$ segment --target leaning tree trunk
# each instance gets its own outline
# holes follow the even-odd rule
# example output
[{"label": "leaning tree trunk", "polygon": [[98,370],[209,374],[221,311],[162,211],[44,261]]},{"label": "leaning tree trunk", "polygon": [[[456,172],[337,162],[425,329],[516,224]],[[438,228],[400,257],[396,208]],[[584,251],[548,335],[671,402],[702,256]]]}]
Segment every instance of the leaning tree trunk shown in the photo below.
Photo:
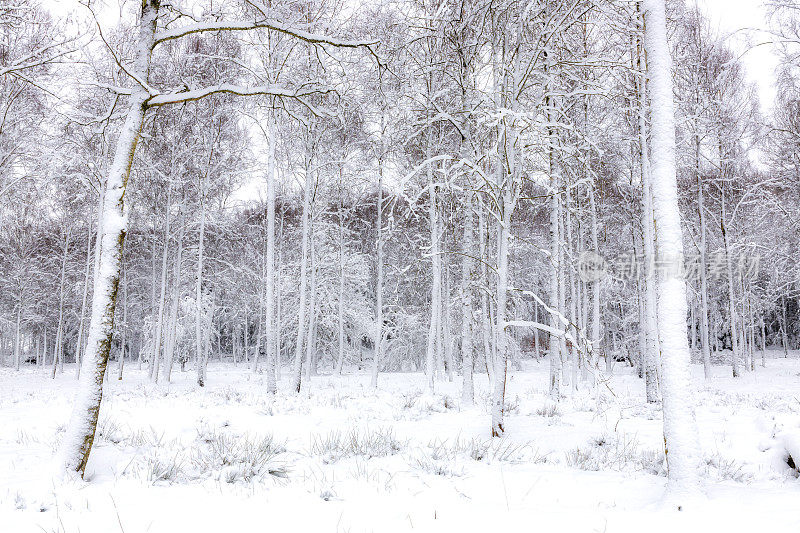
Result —
[{"label": "leaning tree trunk", "polygon": [[688,343],[686,317],[687,313],[686,282],[677,266],[683,259],[683,246],[678,203],[675,126],[670,50],[667,39],[665,5],[664,0],[644,0],[645,22],[645,47],[648,59],[647,68],[651,109],[651,179],[656,235],[658,264],[675,265],[662,271],[658,277],[658,304],[657,309],[662,360],[661,386],[663,401],[664,438],[668,469],[668,486],[673,491],[695,491],[698,486],[699,458],[696,421],[691,396],[690,354]]},{"label": "leaning tree trunk", "polygon": [[[61,463],[66,470],[78,471],[83,475],[94,438],[102,395],[102,383],[111,346],[116,298],[118,286],[121,251],[126,232],[127,218],[123,202],[125,190],[145,111],[146,93],[137,93],[132,96],[125,122],[117,142],[114,160],[108,178],[104,210],[104,221],[100,235],[102,239],[100,265],[93,297],[86,351],[83,358],[80,382],[71,418],[61,445]],[[144,3],[142,28],[140,38],[149,53],[155,26],[155,9]]]},{"label": "leaning tree trunk", "polygon": [[[103,221],[99,235],[102,241],[97,279],[92,300],[92,308],[86,350],[82,364],[83,368],[70,421],[61,444],[60,457],[61,466],[66,470],[78,471],[83,476],[93,442],[102,396],[102,384],[111,347],[117,291],[119,283],[121,253],[127,226],[127,214],[124,208],[124,195],[143,121],[148,95],[144,90],[137,90],[130,97],[126,118],[117,140],[113,162],[108,175],[104,200]],[[159,0],[143,0],[139,25],[138,54],[133,67],[142,79],[147,79],[151,51],[153,46],[159,5]]]}]

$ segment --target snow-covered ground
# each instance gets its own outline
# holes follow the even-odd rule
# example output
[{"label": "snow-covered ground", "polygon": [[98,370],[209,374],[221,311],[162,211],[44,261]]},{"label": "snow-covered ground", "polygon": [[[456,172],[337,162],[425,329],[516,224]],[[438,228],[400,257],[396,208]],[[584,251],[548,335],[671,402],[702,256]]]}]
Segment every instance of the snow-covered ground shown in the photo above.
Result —
[{"label": "snow-covered ground", "polygon": [[209,368],[209,387],[198,391],[191,372],[176,372],[170,385],[152,385],[134,363],[126,367],[125,381],[109,380],[106,386],[100,426],[85,480],[51,481],[52,457],[64,429],[76,385],[73,367],[53,380],[40,371],[0,369],[0,532],[156,532],[282,531],[345,532],[434,531],[644,531],[800,531],[800,483],[786,463],[786,448],[800,445],[800,353],[791,359],[769,358],[766,367],[734,381],[727,367],[715,367],[716,377],[709,385],[702,381],[702,367],[694,366],[694,395],[703,454],[703,494],[680,513],[660,504],[665,486],[660,407],[644,404],[643,382],[619,366],[599,397],[586,388],[569,394],[556,406],[547,398],[548,363],[531,362],[509,376],[507,439],[489,439],[487,379],[477,379],[478,407],[460,410],[459,378],[452,383],[438,382],[435,396],[423,393],[425,382],[421,374],[382,374],[379,391],[370,391],[368,375],[318,376],[300,396],[283,392],[274,397],[265,394],[265,376],[229,366]]}]

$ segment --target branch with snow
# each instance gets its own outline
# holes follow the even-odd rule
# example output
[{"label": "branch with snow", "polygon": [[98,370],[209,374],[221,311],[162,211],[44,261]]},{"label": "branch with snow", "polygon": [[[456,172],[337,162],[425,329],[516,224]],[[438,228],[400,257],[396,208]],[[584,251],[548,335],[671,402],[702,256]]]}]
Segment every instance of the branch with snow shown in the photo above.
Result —
[{"label": "branch with snow", "polygon": [[378,43],[374,41],[346,40],[327,35],[312,32],[271,19],[264,19],[256,21],[212,21],[196,23],[161,31],[155,34],[154,46],[167,41],[198,33],[221,31],[247,31],[257,29],[267,29],[279,32],[313,44],[326,45],[344,48],[369,48]]},{"label": "branch with snow", "polygon": [[146,100],[146,106],[155,107],[177,103],[181,103],[198,100],[214,94],[230,94],[240,96],[249,96],[262,95],[296,99],[301,100],[306,97],[316,94],[325,94],[331,92],[331,89],[322,87],[295,89],[272,85],[249,87],[230,84],[222,84],[193,90],[179,92],[157,94]]}]

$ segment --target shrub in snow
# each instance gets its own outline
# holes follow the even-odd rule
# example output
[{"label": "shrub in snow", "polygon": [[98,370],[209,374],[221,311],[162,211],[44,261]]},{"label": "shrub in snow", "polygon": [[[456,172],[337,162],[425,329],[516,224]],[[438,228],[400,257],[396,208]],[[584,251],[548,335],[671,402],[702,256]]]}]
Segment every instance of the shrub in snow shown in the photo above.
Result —
[{"label": "shrub in snow", "polygon": [[449,462],[430,454],[428,454],[423,451],[412,457],[411,464],[417,468],[427,473],[438,476],[447,477],[459,477],[465,474],[463,468],[458,468]]},{"label": "shrub in snow", "polygon": [[602,435],[591,439],[587,445],[576,448],[565,453],[565,461],[568,466],[589,471],[611,470],[618,471],[641,471],[656,475],[666,475],[664,452],[660,450],[640,450],[636,439],[625,434],[614,434],[612,435]]},{"label": "shrub in snow", "polygon": [[160,482],[171,483],[179,481],[183,476],[183,459],[178,453],[172,457],[161,457],[156,453],[152,453],[145,458],[143,463],[139,470],[141,474],[148,483],[155,484]]},{"label": "shrub in snow", "polygon": [[276,442],[271,435],[252,437],[213,432],[202,435],[199,446],[193,450],[192,459],[196,477],[212,476],[229,483],[241,480],[248,481],[265,477],[282,478],[287,477],[288,471],[285,465],[275,460],[277,456],[287,451],[283,445]]},{"label": "shrub in snow", "polygon": [[705,462],[706,468],[706,472],[709,476],[714,477],[719,480],[728,481],[733,481],[741,483],[750,481],[753,477],[751,473],[745,471],[742,463],[733,459],[723,457],[719,452],[710,456],[706,457]]},{"label": "shrub in snow", "polygon": [[457,439],[451,442],[437,440],[428,444],[429,454],[432,460],[437,461],[444,460],[452,463],[460,456],[467,457],[475,461],[488,463],[497,462],[520,463],[524,462],[533,463],[543,463],[547,461],[547,454],[542,454],[529,443],[517,443],[501,439]]},{"label": "shrub in snow", "polygon": [[325,435],[314,435],[311,439],[311,454],[320,456],[325,463],[332,463],[348,457],[363,457],[367,458],[382,457],[397,454],[407,445],[407,441],[398,440],[391,429],[380,429],[374,430],[366,429],[362,431],[354,428],[347,432],[333,431]]},{"label": "shrub in snow", "polygon": [[535,412],[536,415],[550,418],[560,416],[561,414],[560,410],[557,404],[553,403],[548,403],[538,408]]}]

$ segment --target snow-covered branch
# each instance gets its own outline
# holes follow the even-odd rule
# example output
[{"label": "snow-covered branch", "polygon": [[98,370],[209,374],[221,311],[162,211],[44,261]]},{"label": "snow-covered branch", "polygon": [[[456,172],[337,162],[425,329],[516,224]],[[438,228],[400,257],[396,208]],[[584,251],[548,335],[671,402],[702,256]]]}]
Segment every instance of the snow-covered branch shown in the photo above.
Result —
[{"label": "snow-covered branch", "polygon": [[293,25],[289,25],[276,20],[268,19],[254,21],[212,21],[196,23],[161,31],[156,34],[154,46],[167,41],[177,39],[192,34],[219,31],[246,31],[258,29],[268,29],[291,36],[310,43],[345,48],[368,48],[378,43],[374,41],[350,40],[342,39],[328,35],[310,32]]},{"label": "snow-covered branch", "polygon": [[272,85],[249,87],[230,84],[222,84],[203,88],[180,92],[157,94],[146,101],[147,107],[156,107],[171,104],[198,100],[214,94],[221,94],[225,93],[240,96],[251,96],[260,95],[299,99],[315,94],[324,94],[331,91],[327,88],[303,88],[295,89]]}]

